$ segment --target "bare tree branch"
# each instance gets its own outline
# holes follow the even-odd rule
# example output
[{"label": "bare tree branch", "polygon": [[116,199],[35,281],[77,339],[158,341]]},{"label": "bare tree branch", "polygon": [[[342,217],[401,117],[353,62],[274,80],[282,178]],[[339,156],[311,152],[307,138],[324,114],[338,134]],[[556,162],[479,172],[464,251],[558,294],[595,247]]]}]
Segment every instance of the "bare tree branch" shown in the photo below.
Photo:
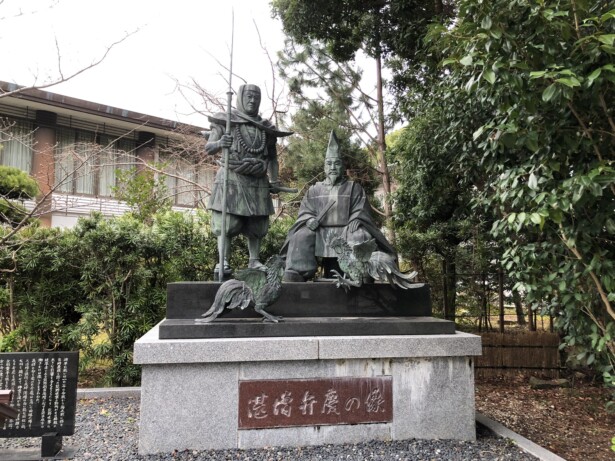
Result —
[{"label": "bare tree branch", "polygon": [[[230,70],[229,67],[220,62],[212,53],[207,50],[202,50],[205,52],[224,70],[225,70],[228,74]],[[233,72],[233,76],[241,80],[244,84],[248,83],[243,77]],[[220,72],[219,71],[219,75],[223,78],[227,85],[228,87],[229,81],[228,83],[228,78]],[[229,52],[230,54],[230,49]]]},{"label": "bare tree branch", "polygon": [[104,52],[97,58],[88,65],[65,75],[62,68],[60,48],[57,39],[55,39],[57,54],[57,61],[59,78],[49,82],[39,84],[35,83],[28,86],[21,86],[12,90],[6,91],[0,88],[0,98],[14,96],[29,90],[48,88],[68,81],[101,64],[107,57],[112,50],[133,35],[137,33],[140,29],[137,29],[131,32],[127,32],[123,37],[107,46]]},{"label": "bare tree branch", "polygon": [[[282,92],[278,95],[276,95],[276,86],[277,80],[275,68],[276,67],[267,48],[263,43],[261,34],[257,24],[253,18],[253,23],[255,27],[259,40],[259,44],[264,53],[268,60],[270,66],[271,74],[271,79],[272,85],[271,92],[267,91],[267,95],[272,104],[272,113],[271,117],[274,118],[274,123],[277,127],[279,125],[278,114],[281,113],[278,109],[279,97],[281,96]],[[288,108],[284,111],[284,112],[288,111]]]}]

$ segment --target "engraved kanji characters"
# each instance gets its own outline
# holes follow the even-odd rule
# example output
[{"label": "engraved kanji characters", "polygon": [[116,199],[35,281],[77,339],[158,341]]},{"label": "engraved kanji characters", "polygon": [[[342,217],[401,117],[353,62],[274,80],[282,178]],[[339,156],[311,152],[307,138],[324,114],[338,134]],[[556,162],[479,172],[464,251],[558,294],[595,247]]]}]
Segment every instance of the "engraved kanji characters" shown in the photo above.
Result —
[{"label": "engraved kanji characters", "polygon": [[273,412],[276,416],[280,414],[290,418],[292,409],[291,404],[293,400],[290,392],[286,391],[280,396],[280,398],[275,400],[273,407]]},{"label": "engraved kanji characters", "polygon": [[324,401],[321,413],[325,414],[329,414],[333,413],[338,415],[340,414],[338,408],[339,400],[337,392],[335,389],[329,389],[325,395],[325,401]]},{"label": "engraved kanji characters", "polygon": [[306,391],[303,396],[300,407],[299,408],[303,416],[304,415],[313,415],[314,409],[314,404],[317,403],[315,396],[308,391]]},{"label": "engraved kanji characters", "polygon": [[384,412],[384,406],[385,401],[379,388],[374,388],[368,395],[365,402],[367,412],[370,413]]},{"label": "engraved kanji characters", "polygon": [[[282,427],[291,425],[350,424],[365,422],[390,421],[392,408],[390,382],[382,384],[377,378],[337,378],[328,383],[326,387],[316,380],[304,380],[299,384],[300,380],[290,380],[273,384],[266,388],[252,388],[251,392],[245,396],[243,414],[253,421],[247,427]],[[262,426],[257,425],[257,420],[261,421]]]},{"label": "engraved kanji characters", "polygon": [[268,397],[266,394],[263,393],[249,400],[248,405],[248,418],[262,419],[266,418],[268,415],[266,408],[265,402]]}]

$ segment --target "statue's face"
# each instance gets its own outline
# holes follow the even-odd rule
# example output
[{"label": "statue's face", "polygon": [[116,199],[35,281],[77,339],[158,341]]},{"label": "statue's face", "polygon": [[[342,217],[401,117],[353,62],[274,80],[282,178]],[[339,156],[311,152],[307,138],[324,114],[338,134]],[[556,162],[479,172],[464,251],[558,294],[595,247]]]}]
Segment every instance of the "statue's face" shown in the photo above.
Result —
[{"label": "statue's face", "polygon": [[336,184],[342,179],[343,171],[343,161],[339,158],[325,158],[325,173],[331,184]]},{"label": "statue's face", "polygon": [[242,101],[244,109],[245,109],[247,114],[253,116],[258,114],[260,103],[261,97],[259,92],[250,90],[244,92]]}]

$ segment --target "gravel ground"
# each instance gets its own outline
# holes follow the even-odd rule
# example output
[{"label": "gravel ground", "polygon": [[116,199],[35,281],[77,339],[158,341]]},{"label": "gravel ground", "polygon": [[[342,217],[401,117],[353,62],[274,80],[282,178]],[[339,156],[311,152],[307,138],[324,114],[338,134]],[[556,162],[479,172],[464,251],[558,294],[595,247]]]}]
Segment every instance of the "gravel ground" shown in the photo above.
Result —
[{"label": "gravel ground", "polygon": [[[334,461],[393,460],[435,460],[458,461],[482,460],[497,461],[509,460],[518,461],[536,461],[535,457],[526,454],[509,441],[492,435],[488,430],[478,426],[477,442],[411,440],[390,442],[369,442],[354,444],[293,448],[280,447],[246,450],[217,450],[201,451],[185,450],[163,455],[139,456],[137,452],[138,441],[139,399],[129,397],[103,399],[80,400],[77,405],[76,435],[64,438],[64,445],[76,450],[75,460],[229,460],[260,461],[287,460],[292,461],[311,460]],[[40,447],[40,439],[0,439],[0,457],[1,449],[21,447]]]}]

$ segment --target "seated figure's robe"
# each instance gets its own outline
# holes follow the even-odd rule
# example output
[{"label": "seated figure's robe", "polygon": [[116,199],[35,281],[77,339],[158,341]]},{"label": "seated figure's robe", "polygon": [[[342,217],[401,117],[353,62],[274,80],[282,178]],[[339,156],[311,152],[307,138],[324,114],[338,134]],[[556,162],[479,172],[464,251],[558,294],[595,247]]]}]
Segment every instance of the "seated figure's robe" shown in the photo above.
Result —
[{"label": "seated figure's robe", "polygon": [[[317,265],[316,257],[334,258],[338,255],[327,245],[332,239],[339,236],[348,241],[351,245],[365,241],[371,238],[375,239],[380,251],[395,255],[395,251],[382,233],[374,224],[371,217],[369,204],[363,188],[357,183],[350,181],[344,180],[336,185],[332,185],[327,182],[318,182],[310,188],[302,200],[297,220],[290,230],[282,251],[286,253],[286,270],[294,271],[309,279],[315,273]],[[318,227],[314,232],[305,225],[312,217],[321,221]],[[360,225],[355,232],[351,232],[347,226],[354,221],[359,221]],[[331,205],[332,200],[336,202]]]}]

